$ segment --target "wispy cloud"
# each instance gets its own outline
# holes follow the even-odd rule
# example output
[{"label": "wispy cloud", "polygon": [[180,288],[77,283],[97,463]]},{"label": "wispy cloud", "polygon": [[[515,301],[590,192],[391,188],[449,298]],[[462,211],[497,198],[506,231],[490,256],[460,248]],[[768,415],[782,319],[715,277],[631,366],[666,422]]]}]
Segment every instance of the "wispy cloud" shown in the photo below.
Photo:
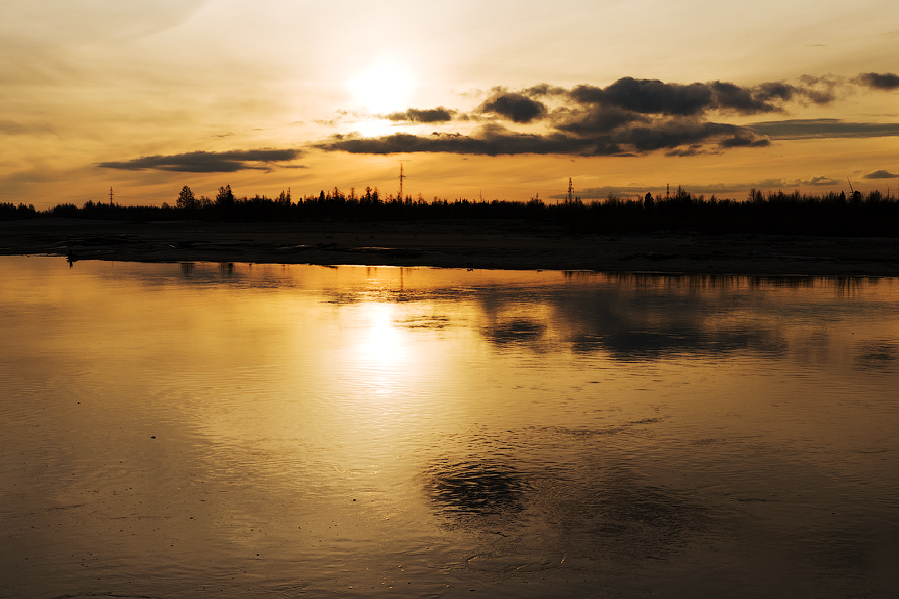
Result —
[{"label": "wispy cloud", "polygon": [[291,162],[303,153],[296,149],[253,149],[251,150],[235,150],[220,152],[197,151],[165,156],[160,155],[143,157],[121,162],[101,162],[97,166],[104,168],[133,171],[154,170],[203,173],[224,172],[235,172],[243,170],[265,170],[273,163]]},{"label": "wispy cloud", "polygon": [[47,123],[21,122],[6,120],[0,120],[0,134],[9,135],[29,135],[54,134],[53,127]]},{"label": "wispy cloud", "polygon": [[862,177],[865,179],[888,179],[899,178],[899,173],[893,173],[882,169],[866,174]]},{"label": "wispy cloud", "polygon": [[895,136],[899,135],[899,123],[880,123],[848,122],[837,119],[823,119],[792,119],[777,121],[768,121],[753,123],[747,126],[753,131],[760,135],[779,140],[796,139],[834,138],[867,138]]}]

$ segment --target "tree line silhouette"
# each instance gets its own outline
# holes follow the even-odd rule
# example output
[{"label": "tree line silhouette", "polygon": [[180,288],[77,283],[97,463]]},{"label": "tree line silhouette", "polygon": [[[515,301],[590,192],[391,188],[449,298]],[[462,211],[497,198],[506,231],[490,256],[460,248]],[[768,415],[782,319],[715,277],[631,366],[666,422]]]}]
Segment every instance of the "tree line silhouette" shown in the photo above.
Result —
[{"label": "tree line silhouette", "polygon": [[678,232],[716,233],[765,233],[769,234],[899,236],[899,199],[875,190],[866,194],[855,190],[847,196],[844,192],[812,196],[795,191],[791,193],[751,190],[747,198],[741,201],[693,194],[679,187],[674,193],[656,199],[650,192],[641,198],[622,198],[611,194],[605,199],[585,202],[575,198],[553,203],[544,202],[537,196],[527,201],[444,199],[437,198],[382,196],[377,188],[368,187],[358,195],[353,188],[346,194],[338,188],[293,200],[289,190],[274,198],[259,196],[237,198],[229,185],[219,188],[215,198],[197,197],[188,186],[184,186],[172,205],[138,206],[88,201],[80,208],[71,203],[59,204],[45,211],[36,211],[33,205],[0,203],[0,220],[51,217],[146,221],[188,220],[246,222],[344,222],[462,220],[518,220],[559,225],[577,233]]}]

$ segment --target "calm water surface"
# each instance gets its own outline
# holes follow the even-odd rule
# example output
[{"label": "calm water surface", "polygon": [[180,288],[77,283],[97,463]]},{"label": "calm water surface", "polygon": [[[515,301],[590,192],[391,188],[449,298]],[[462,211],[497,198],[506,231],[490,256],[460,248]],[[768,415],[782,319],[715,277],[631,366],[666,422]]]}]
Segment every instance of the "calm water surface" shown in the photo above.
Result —
[{"label": "calm water surface", "polygon": [[0,597],[51,599],[99,596],[171,598],[192,597],[897,597],[899,574],[899,279],[768,279],[343,267],[77,262],[72,269],[60,258],[3,257],[0,271]]}]

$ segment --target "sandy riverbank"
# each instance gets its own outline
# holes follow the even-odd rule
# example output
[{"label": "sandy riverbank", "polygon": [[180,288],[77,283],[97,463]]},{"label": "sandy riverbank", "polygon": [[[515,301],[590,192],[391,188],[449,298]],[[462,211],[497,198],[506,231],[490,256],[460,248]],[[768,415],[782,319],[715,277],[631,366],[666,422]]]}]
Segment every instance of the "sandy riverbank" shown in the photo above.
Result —
[{"label": "sandy riverbank", "polygon": [[242,262],[298,264],[424,266],[453,268],[528,269],[724,274],[843,276],[899,276],[899,238],[836,238],[748,235],[629,234],[619,235],[574,235],[552,225],[511,221],[391,223],[218,223],[184,222],[135,223],[60,219],[0,222],[0,255],[49,254],[69,256],[76,260],[105,260],[151,262]]}]

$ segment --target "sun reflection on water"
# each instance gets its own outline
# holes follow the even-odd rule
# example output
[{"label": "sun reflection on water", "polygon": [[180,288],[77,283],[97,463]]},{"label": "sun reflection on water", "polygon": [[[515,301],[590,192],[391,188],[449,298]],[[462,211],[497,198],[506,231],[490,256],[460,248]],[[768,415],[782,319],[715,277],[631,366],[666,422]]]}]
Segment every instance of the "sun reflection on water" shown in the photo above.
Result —
[{"label": "sun reflection on water", "polygon": [[358,307],[360,320],[364,330],[360,335],[354,358],[360,369],[369,380],[371,387],[379,394],[386,394],[393,390],[398,376],[413,370],[412,356],[408,347],[407,333],[395,324],[397,308],[394,304],[372,303]]}]

